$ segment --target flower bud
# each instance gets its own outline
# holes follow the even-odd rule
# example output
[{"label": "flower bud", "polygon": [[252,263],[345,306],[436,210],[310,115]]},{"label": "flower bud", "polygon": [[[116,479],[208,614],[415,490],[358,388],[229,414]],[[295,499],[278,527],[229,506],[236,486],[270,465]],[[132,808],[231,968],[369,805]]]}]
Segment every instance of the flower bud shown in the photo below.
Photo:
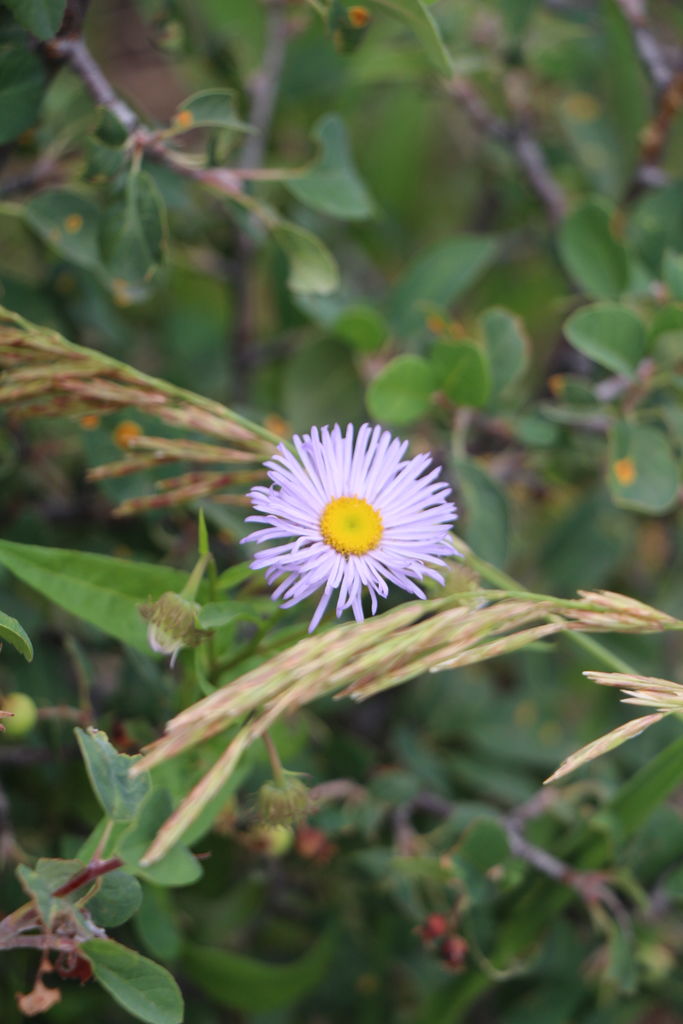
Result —
[{"label": "flower bud", "polygon": [[179,651],[186,647],[197,647],[211,632],[200,629],[196,623],[200,607],[196,602],[188,600],[175,592],[166,592],[156,601],[139,606],[139,612],[148,623],[147,639],[150,646],[154,652],[171,655],[170,666],[174,666]]},{"label": "flower bud", "polygon": [[285,772],[281,781],[269,781],[262,785],[257,795],[257,814],[260,820],[269,825],[290,825],[299,822],[308,814],[310,806],[310,800],[308,788],[295,773]]}]

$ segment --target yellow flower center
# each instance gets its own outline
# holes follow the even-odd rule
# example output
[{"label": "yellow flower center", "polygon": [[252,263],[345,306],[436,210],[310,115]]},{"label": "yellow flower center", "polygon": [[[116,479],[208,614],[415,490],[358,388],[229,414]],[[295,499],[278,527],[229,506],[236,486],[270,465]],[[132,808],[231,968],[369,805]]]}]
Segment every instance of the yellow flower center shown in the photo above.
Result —
[{"label": "yellow flower center", "polygon": [[378,511],[363,499],[355,497],[342,497],[331,500],[323,510],[320,520],[320,527],[324,541],[342,555],[363,555],[377,547],[383,534],[383,526],[381,517]]}]

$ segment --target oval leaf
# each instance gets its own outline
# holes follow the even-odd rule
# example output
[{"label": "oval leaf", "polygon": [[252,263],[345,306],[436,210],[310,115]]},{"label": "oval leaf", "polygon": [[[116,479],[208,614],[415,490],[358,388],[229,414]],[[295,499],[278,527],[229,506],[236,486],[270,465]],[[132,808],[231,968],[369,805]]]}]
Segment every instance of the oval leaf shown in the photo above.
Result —
[{"label": "oval leaf", "polygon": [[585,294],[594,298],[617,298],[626,289],[628,278],[628,261],[625,249],[613,234],[611,226],[612,219],[611,210],[601,203],[591,202],[580,207],[567,217],[560,228],[558,240],[559,254],[567,272]]},{"label": "oval leaf", "polygon": [[415,422],[429,411],[431,394],[434,389],[434,380],[429,364],[419,356],[407,354],[397,357],[387,364],[371,382],[366,393],[366,403],[371,416],[384,423],[399,426]]},{"label": "oval leaf", "polygon": [[614,373],[632,375],[646,350],[647,340],[643,324],[633,312],[619,305],[608,303],[598,303],[579,310],[570,316],[563,328],[566,337],[572,346],[595,362]]},{"label": "oval leaf", "polygon": [[92,939],[82,944],[80,948],[91,962],[95,978],[121,1006],[136,1018],[150,1024],[181,1024],[184,1014],[184,1003],[179,987],[169,972],[164,968],[134,951],[110,939]]},{"label": "oval leaf", "polygon": [[473,342],[444,340],[435,342],[431,355],[431,361],[437,386],[454,403],[467,406],[480,407],[487,403],[491,390],[491,369],[486,352]]},{"label": "oval leaf", "polygon": [[680,485],[680,471],[668,439],[664,433],[655,427],[622,421],[615,424],[610,437],[608,482],[612,498],[618,506],[649,514],[658,515],[669,511],[676,502]]}]

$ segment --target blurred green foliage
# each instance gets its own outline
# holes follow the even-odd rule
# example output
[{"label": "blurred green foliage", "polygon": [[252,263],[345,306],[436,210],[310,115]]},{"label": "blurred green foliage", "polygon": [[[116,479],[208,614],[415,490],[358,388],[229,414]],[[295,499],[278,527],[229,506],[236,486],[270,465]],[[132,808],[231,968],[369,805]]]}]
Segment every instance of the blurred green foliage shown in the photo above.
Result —
[{"label": "blurred green foliage", "polygon": [[[6,0],[0,5],[0,302],[42,326],[223,403],[283,435],[316,424],[374,419],[411,437],[414,451],[432,449],[458,494],[459,531],[488,568],[509,573],[527,588],[570,597],[577,588],[609,587],[683,617],[683,11],[674,2],[625,0]],[[111,506],[150,491],[162,475],[155,470],[93,484],[85,468],[122,458],[127,428],[176,437],[141,410],[0,424],[3,536],[0,542],[0,691],[31,696],[38,724],[0,742],[0,912],[9,914],[28,896],[82,937],[93,922],[117,942],[91,937],[83,946],[100,986],[79,984],[78,965],[60,963],[62,1000],[49,1011],[51,1020],[177,1024],[182,990],[190,1024],[653,1024],[683,1021],[680,743],[673,719],[548,792],[527,820],[516,817],[544,779],[576,747],[626,720],[613,692],[599,690],[581,676],[598,658],[560,639],[472,668],[449,670],[358,705],[322,700],[272,731],[283,763],[320,785],[318,806],[304,824],[264,829],[253,817],[254,793],[270,777],[266,750],[252,748],[231,780],[176,848],[146,868],[139,859],[171,810],[223,751],[221,736],[195,754],[131,785],[126,768],[139,748],[211,684],[185,650],[177,676],[150,654],[136,606],[151,596],[182,588],[197,555],[197,501],[115,520]],[[208,499],[202,503],[220,575],[198,624],[213,629],[223,684],[304,635],[300,611],[279,612],[241,562],[246,531],[239,508]],[[640,672],[681,680],[681,647],[677,637],[607,637],[608,651]],[[0,1006],[3,1024],[21,1020],[13,994],[33,987],[36,950],[2,951]],[[594,874],[549,878],[515,843],[520,827],[526,842],[580,871],[601,870],[613,896],[603,900]],[[116,856],[123,863],[75,897],[54,892],[95,856]],[[467,590],[475,577],[463,567],[453,569],[450,588]]]}]

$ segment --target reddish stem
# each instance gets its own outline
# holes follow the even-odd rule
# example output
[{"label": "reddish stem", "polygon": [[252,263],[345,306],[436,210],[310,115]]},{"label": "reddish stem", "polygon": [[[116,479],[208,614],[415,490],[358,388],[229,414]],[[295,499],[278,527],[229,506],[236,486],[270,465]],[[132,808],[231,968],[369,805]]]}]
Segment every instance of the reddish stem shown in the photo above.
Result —
[{"label": "reddish stem", "polygon": [[122,866],[124,862],[117,857],[102,861],[93,861],[82,871],[77,874],[71,879],[51,894],[55,897],[62,897],[67,895],[89,882]]}]

